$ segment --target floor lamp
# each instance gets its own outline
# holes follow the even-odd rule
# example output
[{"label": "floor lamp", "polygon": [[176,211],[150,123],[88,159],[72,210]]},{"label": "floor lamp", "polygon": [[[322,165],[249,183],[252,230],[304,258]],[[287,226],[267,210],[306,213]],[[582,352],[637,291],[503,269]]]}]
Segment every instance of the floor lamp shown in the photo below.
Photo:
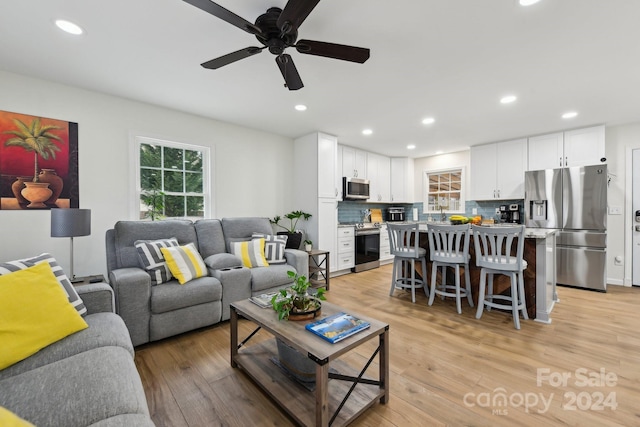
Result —
[{"label": "floor lamp", "polygon": [[74,273],[74,248],[73,241],[74,237],[85,236],[90,235],[91,231],[91,209],[70,209],[60,208],[58,209],[51,209],[51,237],[70,237],[71,241],[70,250],[70,262],[71,268],[70,273],[70,279],[72,283],[76,283],[82,281],[82,279],[77,279]]}]

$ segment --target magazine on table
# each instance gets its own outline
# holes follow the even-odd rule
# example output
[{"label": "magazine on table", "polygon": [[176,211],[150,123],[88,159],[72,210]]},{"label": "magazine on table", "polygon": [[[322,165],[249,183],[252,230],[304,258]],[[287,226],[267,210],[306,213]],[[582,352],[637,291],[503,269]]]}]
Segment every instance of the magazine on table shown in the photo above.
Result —
[{"label": "magazine on table", "polygon": [[352,315],[342,312],[341,312],[328,317],[306,325],[306,329],[313,333],[330,342],[335,343],[370,327],[369,323]]},{"label": "magazine on table", "polygon": [[265,294],[257,295],[250,298],[250,301],[262,308],[267,308],[272,307],[271,301],[274,295],[279,295],[279,292],[272,292],[274,293],[269,293]]}]

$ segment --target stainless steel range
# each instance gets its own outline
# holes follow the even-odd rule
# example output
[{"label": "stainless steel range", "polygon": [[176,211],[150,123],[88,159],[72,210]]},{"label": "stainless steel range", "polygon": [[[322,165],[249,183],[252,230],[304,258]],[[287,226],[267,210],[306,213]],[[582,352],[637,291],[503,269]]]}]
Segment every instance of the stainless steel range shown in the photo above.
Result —
[{"label": "stainless steel range", "polygon": [[359,272],[379,267],[380,249],[380,224],[376,223],[359,223],[355,225],[355,265],[352,269],[353,272]]}]

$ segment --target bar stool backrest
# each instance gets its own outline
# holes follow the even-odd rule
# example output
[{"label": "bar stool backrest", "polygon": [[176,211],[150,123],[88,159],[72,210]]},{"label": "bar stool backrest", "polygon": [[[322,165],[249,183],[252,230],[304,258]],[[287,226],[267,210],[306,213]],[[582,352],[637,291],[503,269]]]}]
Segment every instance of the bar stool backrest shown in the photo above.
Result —
[{"label": "bar stool backrest", "polygon": [[392,255],[408,258],[419,258],[419,224],[393,224],[389,223],[387,226],[390,244],[390,251]]},{"label": "bar stool backrest", "polygon": [[478,267],[507,271],[523,271],[523,266],[524,236],[525,226],[493,227],[479,226],[473,225],[472,230],[474,238],[476,263]]},{"label": "bar stool backrest", "polygon": [[469,224],[461,225],[433,225],[429,224],[428,229],[429,245],[431,250],[430,255],[431,261],[466,264],[469,258],[469,251],[470,229]]}]

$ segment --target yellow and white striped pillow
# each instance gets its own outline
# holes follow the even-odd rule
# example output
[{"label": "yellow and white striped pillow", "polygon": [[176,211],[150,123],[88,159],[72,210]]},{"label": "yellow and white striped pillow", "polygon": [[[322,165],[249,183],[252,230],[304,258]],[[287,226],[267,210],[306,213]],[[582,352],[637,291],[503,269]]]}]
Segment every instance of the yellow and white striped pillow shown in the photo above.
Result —
[{"label": "yellow and white striped pillow", "polygon": [[181,285],[193,279],[207,275],[207,268],[202,258],[192,242],[184,246],[170,247],[161,247],[160,249],[173,276],[176,277]]},{"label": "yellow and white striped pillow", "polygon": [[241,258],[243,266],[250,268],[261,267],[267,267],[269,265],[265,257],[265,238],[260,238],[249,241],[233,242],[231,244],[231,252],[235,255]]}]

